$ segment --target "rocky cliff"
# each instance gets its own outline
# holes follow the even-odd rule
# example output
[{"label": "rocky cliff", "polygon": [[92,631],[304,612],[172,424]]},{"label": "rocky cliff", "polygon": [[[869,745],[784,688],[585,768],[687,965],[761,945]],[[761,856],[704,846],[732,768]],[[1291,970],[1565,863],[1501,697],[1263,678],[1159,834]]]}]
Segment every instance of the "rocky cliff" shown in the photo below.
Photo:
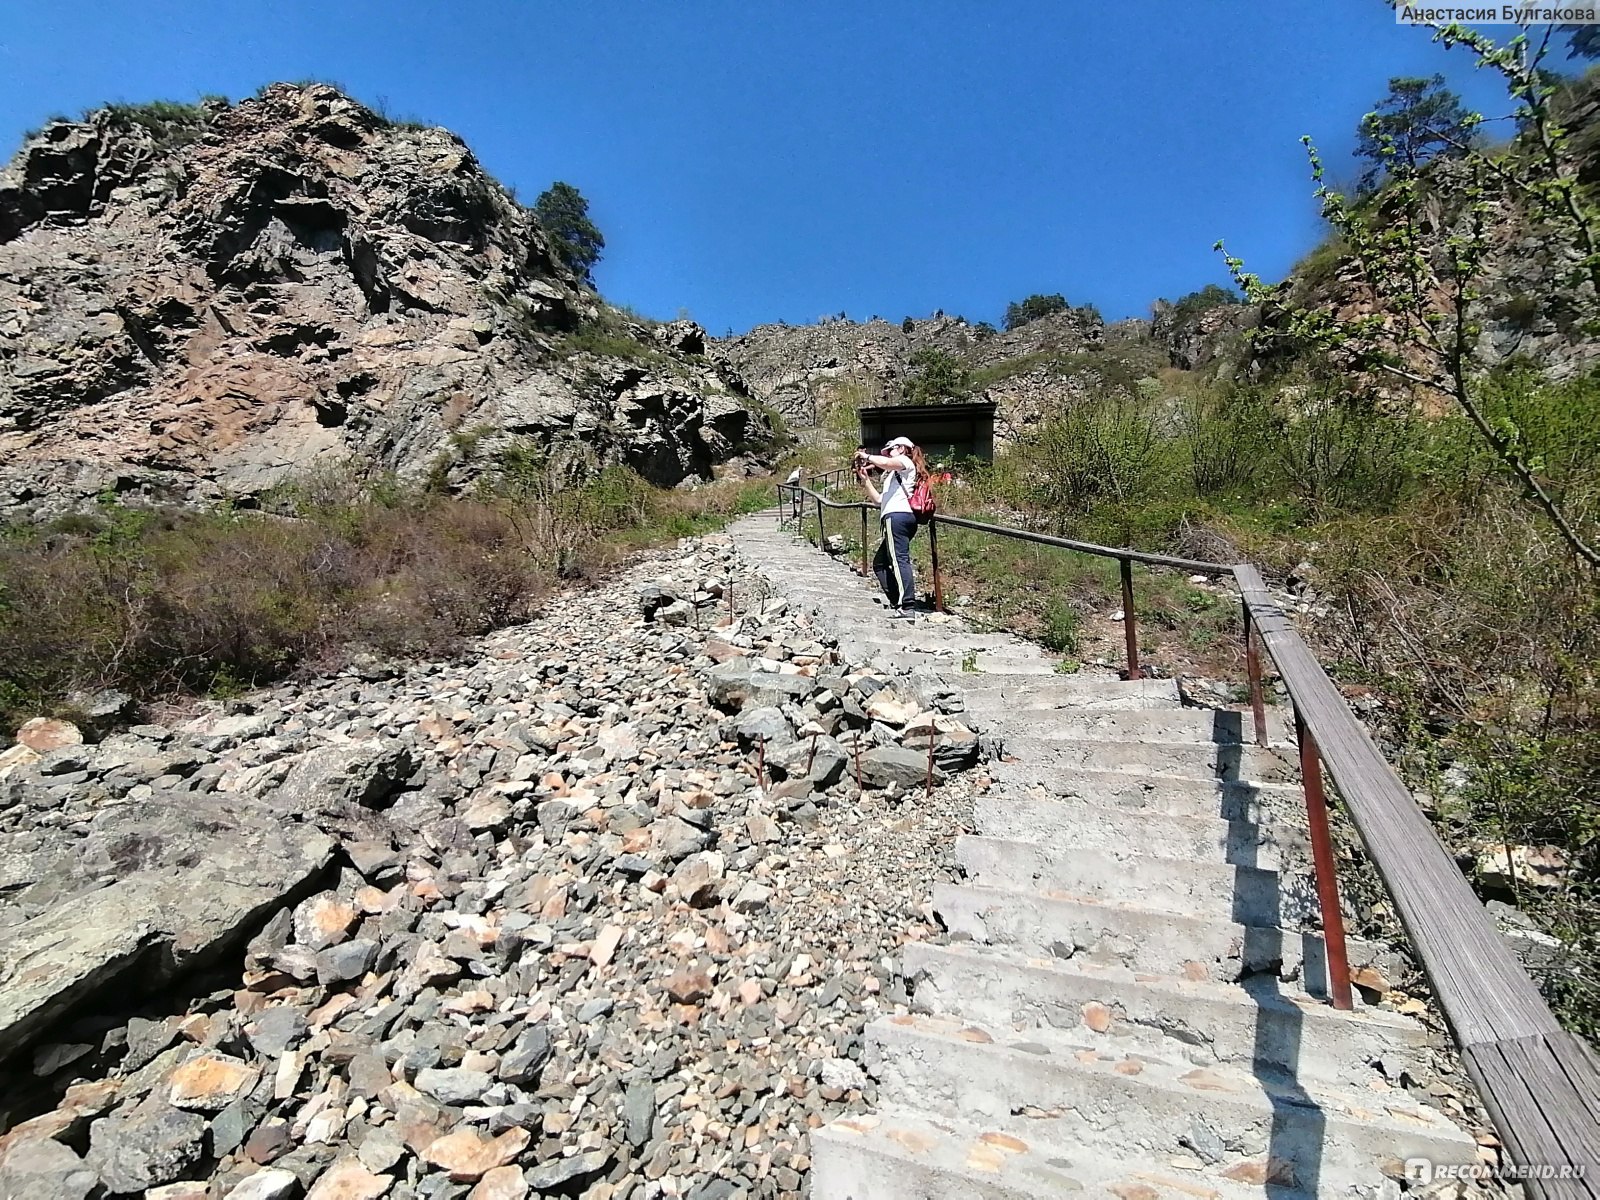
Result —
[{"label": "rocky cliff", "polygon": [[15,514],[58,512],[106,490],[182,500],[248,499],[305,470],[340,463],[462,485],[502,446],[515,439],[562,449],[595,464],[626,463],[662,485],[708,475],[717,464],[766,443],[771,435],[735,372],[710,359],[702,332],[688,324],[652,328],[610,310],[560,263],[540,226],[448,130],[393,123],[326,86],[275,85],[236,105],[119,107],[52,124],[29,138],[0,178],[0,508]]},{"label": "rocky cliff", "polygon": [[876,319],[863,323],[840,319],[804,326],[768,324],[718,343],[718,348],[737,369],[756,396],[797,426],[813,425],[834,396],[848,387],[856,404],[895,403],[905,383],[917,370],[911,359],[920,351],[940,351],[958,358],[968,370],[979,371],[1028,356],[1077,353],[1095,349],[1102,344],[1103,327],[1097,316],[1075,309],[1031,322],[1014,331],[1002,332],[943,315],[898,324]]}]

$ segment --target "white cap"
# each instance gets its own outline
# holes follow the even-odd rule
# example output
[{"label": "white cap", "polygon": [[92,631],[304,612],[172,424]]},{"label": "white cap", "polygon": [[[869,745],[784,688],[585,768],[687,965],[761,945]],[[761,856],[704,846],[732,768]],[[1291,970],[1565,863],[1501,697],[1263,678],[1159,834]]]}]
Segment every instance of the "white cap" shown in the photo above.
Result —
[{"label": "white cap", "polygon": [[915,443],[905,437],[901,436],[893,439],[886,443],[886,447],[891,449],[899,447],[908,449],[915,448]]}]

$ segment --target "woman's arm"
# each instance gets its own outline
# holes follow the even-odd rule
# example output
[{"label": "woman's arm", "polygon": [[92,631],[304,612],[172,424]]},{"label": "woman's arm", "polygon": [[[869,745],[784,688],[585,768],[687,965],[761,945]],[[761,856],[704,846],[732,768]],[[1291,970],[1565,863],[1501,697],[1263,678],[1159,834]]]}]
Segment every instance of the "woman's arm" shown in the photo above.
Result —
[{"label": "woman's arm", "polygon": [[865,465],[859,465],[856,474],[871,502],[875,504],[881,504],[881,496],[867,475]]},{"label": "woman's arm", "polygon": [[909,459],[903,456],[889,456],[866,454],[863,459],[871,465],[881,470],[892,470],[903,471],[912,469],[913,465]]}]

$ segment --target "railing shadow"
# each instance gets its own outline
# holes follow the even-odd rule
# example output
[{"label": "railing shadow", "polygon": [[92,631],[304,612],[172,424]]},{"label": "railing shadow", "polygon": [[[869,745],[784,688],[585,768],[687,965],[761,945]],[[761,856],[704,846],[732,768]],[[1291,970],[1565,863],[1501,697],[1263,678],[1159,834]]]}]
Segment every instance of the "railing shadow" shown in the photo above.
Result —
[{"label": "railing shadow", "polygon": [[[1242,988],[1257,1003],[1251,1070],[1271,1101],[1272,1111],[1261,1185],[1269,1196],[1287,1199],[1319,1194],[1327,1119],[1316,1101],[1298,1080],[1304,1030],[1304,1013],[1285,991],[1280,972],[1285,938],[1294,936],[1281,927],[1284,898],[1281,870],[1263,864],[1260,837],[1228,854],[1235,881],[1231,917],[1245,929]],[[1249,817],[1255,829],[1268,822],[1258,791],[1241,778],[1246,725],[1244,714],[1219,710],[1212,721],[1212,740],[1217,746],[1218,779],[1223,783],[1220,815],[1236,830]],[[1301,975],[1307,991],[1327,995],[1327,970],[1319,939],[1303,934]],[[1257,801],[1254,813],[1247,810],[1252,796]]]}]

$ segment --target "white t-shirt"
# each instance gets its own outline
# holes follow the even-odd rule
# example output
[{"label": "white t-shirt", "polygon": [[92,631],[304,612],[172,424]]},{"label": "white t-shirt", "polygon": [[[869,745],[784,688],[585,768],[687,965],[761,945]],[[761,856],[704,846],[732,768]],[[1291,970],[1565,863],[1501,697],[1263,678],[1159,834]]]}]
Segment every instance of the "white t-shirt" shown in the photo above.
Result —
[{"label": "white t-shirt", "polygon": [[885,515],[893,513],[911,513],[910,497],[916,486],[916,469],[910,459],[904,456],[895,456],[893,461],[904,466],[886,472],[880,490],[880,514]]}]

